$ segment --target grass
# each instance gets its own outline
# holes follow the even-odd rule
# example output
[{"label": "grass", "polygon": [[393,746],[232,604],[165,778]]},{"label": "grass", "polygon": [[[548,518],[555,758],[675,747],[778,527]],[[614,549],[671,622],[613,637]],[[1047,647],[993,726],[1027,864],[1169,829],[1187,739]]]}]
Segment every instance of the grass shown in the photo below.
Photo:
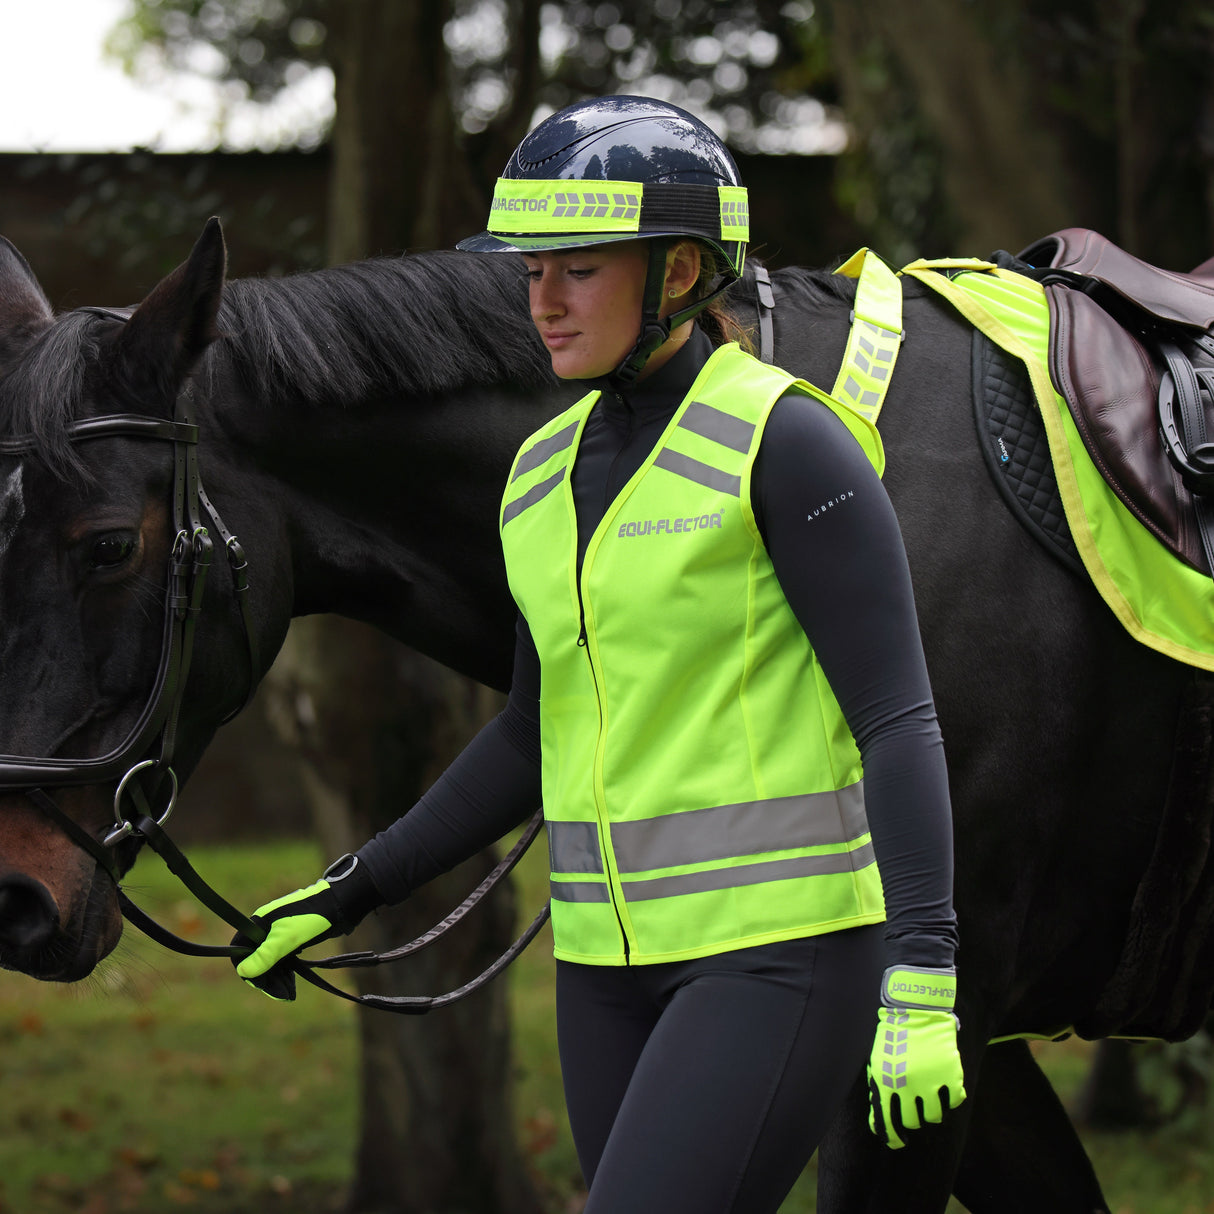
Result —
[{"label": "grass", "polygon": [[[205,1214],[322,1214],[339,1210],[353,1161],[357,1105],[353,1008],[305,987],[295,1005],[273,1005],[235,979],[227,962],[179,958],[129,930],[115,955],[88,982],[67,988],[0,973],[0,1214],[161,1214],[178,1208]],[[580,1179],[563,1109],[554,1042],[550,938],[546,930],[509,973],[514,1010],[519,1138],[551,1194],[553,1214],[579,1209]],[[1214,1214],[1214,1111],[1207,1107],[1154,1134],[1084,1134],[1114,1214]],[[253,906],[286,888],[312,880],[322,859],[309,842],[280,842],[231,848],[197,847],[190,854],[200,872],[241,905]],[[180,934],[215,943],[231,933],[198,909],[153,856],[144,858],[127,889],[139,904]],[[1043,1046],[1042,1062],[1064,1096],[1083,1082],[1091,1047],[1082,1041]],[[543,848],[534,848],[522,867],[521,913],[531,914],[544,894]],[[810,1214],[814,1210],[812,1165],[785,1206],[786,1214]]]},{"label": "grass", "polygon": [[[225,1212],[332,1209],[349,1174],[355,1121],[353,1012],[339,1001],[301,998],[296,1005],[275,1005],[236,980],[227,961],[180,959],[129,930],[114,956],[85,984],[63,987],[6,974],[0,978],[0,1038],[4,1099],[0,1117],[0,1210],[7,1214],[108,1214],[112,1211],[162,1211],[176,1207]],[[253,906],[296,878],[312,880],[320,859],[311,844],[236,849],[198,848],[196,865],[220,887]],[[203,918],[154,857],[142,860],[128,889],[138,902],[177,933],[216,944],[229,938],[231,930]]]}]

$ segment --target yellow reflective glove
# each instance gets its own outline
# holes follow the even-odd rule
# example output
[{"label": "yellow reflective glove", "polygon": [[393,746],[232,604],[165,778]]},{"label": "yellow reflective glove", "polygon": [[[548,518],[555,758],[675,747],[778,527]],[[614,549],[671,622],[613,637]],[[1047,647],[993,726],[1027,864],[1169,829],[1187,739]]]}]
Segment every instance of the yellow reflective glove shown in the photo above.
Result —
[{"label": "yellow reflective glove", "polygon": [[949,1109],[956,1107],[966,1099],[961,1061],[957,1045],[957,1020],[954,1011],[956,980],[953,970],[894,965],[884,974],[877,1031],[868,1067],[870,1103],[869,1125],[873,1132],[894,1150],[905,1145],[905,1131],[917,1129],[928,1123],[940,1123]]},{"label": "yellow reflective glove", "polygon": [[295,999],[295,974],[285,961],[304,948],[348,932],[372,909],[382,902],[372,880],[355,856],[344,856],[331,866],[319,881],[264,904],[251,917],[269,927],[265,941],[257,945],[243,933],[237,933],[232,943],[248,947],[248,954],[234,963],[239,976],[272,998],[289,1001]]}]

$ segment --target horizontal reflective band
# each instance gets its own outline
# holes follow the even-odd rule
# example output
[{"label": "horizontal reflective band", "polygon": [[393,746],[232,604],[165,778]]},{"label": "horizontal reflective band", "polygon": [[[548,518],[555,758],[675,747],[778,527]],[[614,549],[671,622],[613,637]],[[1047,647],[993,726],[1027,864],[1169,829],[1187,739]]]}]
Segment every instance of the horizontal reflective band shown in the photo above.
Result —
[{"label": "horizontal reflective band", "polygon": [[566,469],[562,468],[551,476],[540,482],[514,500],[510,502],[503,508],[502,519],[503,526],[519,515],[531,506],[539,502],[565,478]]},{"label": "horizontal reflective band", "polygon": [[681,477],[736,497],[740,496],[741,480],[739,476],[726,473],[709,465],[663,447],[654,462],[654,465]]},{"label": "horizontal reflective band", "polygon": [[717,235],[722,241],[746,243],[749,239],[749,216],[747,190],[740,186],[697,186],[658,182],[649,186],[629,181],[523,180],[499,178],[496,184],[487,231],[498,236],[526,236],[580,234],[590,235],[674,231],[697,231]]},{"label": "horizontal reflective band", "polygon": [[621,885],[626,898],[633,901],[643,901],[759,884],[767,882],[858,871],[876,862],[871,843],[867,843],[851,851],[769,861],[651,879],[636,879],[622,880]]},{"label": "horizontal reflective band", "polygon": [[575,903],[606,903],[610,901],[609,886],[604,882],[572,882],[552,880],[550,884],[550,897],[556,901]]},{"label": "horizontal reflective band", "polygon": [[691,402],[678,424],[682,428],[743,454],[748,453],[755,430],[754,425],[713,407],[697,402]]},{"label": "horizontal reflective band", "polygon": [[511,479],[514,480],[540,466],[556,453],[567,448],[572,444],[579,423],[575,421],[556,434],[537,442],[519,457],[514,475]]},{"label": "horizontal reflective band", "polygon": [[598,185],[573,181],[546,180],[538,181],[512,180],[498,178],[491,207],[488,230],[494,234],[635,232],[639,230],[643,185],[632,182],[605,182]]},{"label": "horizontal reflective band", "polygon": [[839,790],[712,807],[636,821],[611,824],[612,847],[621,873],[634,873],[802,848],[844,845],[868,833],[862,781]]},{"label": "horizontal reflective band", "polygon": [[956,989],[956,971],[937,968],[905,966],[887,967],[882,981],[882,1002],[886,1007],[952,1011],[955,1003]]},{"label": "horizontal reflective band", "polygon": [[545,824],[548,836],[550,869],[554,873],[602,874],[603,869],[597,824],[585,822],[565,822],[546,819]]}]

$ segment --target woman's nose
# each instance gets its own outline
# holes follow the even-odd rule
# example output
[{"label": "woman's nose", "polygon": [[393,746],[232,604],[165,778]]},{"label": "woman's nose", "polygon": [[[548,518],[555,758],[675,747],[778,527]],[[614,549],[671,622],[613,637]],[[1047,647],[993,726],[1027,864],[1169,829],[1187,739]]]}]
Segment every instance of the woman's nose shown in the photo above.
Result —
[{"label": "woman's nose", "polygon": [[561,314],[564,305],[551,275],[544,274],[532,279],[530,294],[531,315],[537,320],[546,320]]}]

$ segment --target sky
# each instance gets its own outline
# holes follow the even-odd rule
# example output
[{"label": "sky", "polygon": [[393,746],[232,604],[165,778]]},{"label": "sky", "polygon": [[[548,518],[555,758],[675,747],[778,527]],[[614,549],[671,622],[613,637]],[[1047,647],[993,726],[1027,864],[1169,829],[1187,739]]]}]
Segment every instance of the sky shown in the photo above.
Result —
[{"label": "sky", "polygon": [[[217,146],[216,124],[223,107],[218,90],[201,79],[176,77],[156,84],[140,84],[127,77],[120,65],[105,60],[102,47],[107,33],[126,11],[128,0],[0,0],[0,151],[123,151],[139,145],[163,151],[200,150]],[[227,144],[240,147],[275,146],[282,126],[302,117],[304,122],[331,104],[331,79],[320,73],[283,101],[276,111],[232,115]]]}]

